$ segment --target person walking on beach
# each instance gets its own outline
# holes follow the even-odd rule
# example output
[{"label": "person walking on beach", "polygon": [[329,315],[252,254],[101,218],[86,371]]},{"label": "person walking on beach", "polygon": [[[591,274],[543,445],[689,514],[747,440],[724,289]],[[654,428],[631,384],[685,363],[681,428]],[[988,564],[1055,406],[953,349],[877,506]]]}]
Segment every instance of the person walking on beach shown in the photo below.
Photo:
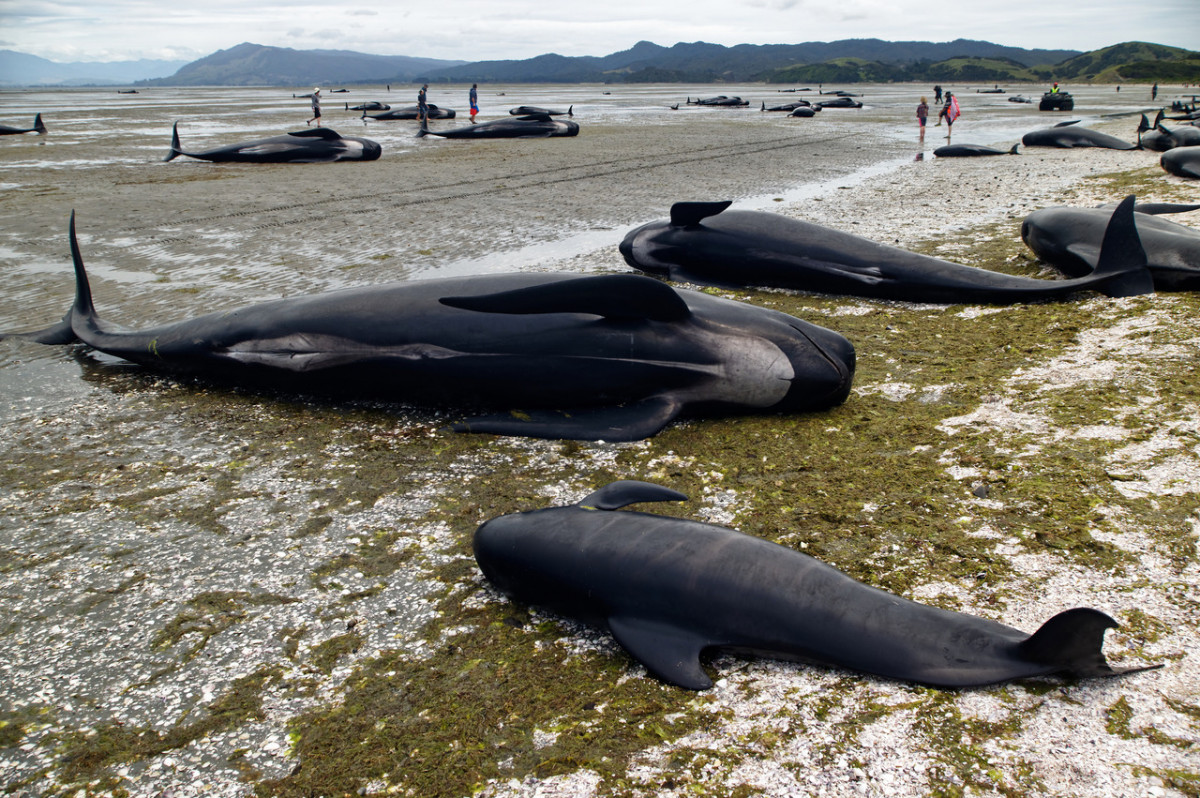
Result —
[{"label": "person walking on beach", "polygon": [[919,126],[920,140],[924,140],[927,119],[929,108],[926,97],[922,96],[916,111]]},{"label": "person walking on beach", "polygon": [[477,84],[473,84],[469,92],[469,112],[470,120],[473,125],[476,121],[475,118],[478,112],[477,88]]},{"label": "person walking on beach", "polygon": [[1152,101],[1156,100],[1158,89],[1157,83],[1154,83],[1152,87]]},{"label": "person walking on beach", "polygon": [[418,115],[418,119],[424,124],[427,120],[428,109],[427,100],[427,94],[428,84],[423,84],[417,95]]},{"label": "person walking on beach", "polygon": [[306,125],[311,125],[312,121],[317,121],[317,126],[321,127],[320,88],[318,87],[313,90],[311,97],[311,104],[313,115],[311,119],[307,120]]},{"label": "person walking on beach", "polygon": [[942,89],[940,84],[934,87],[935,98],[935,102],[940,104],[942,100]]},{"label": "person walking on beach", "polygon": [[946,137],[948,140],[951,136],[953,122],[960,116],[961,112],[957,99],[951,92],[946,92],[946,101],[943,109],[943,113],[947,121],[948,131]]}]

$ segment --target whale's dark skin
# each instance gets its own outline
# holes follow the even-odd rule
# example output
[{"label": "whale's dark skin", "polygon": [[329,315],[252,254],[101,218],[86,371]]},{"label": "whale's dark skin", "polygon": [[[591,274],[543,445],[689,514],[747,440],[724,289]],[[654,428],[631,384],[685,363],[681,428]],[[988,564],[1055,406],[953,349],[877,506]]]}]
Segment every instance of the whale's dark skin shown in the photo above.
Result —
[{"label": "whale's dark skin", "polygon": [[[1053,207],[1032,212],[1022,223],[1021,236],[1028,247],[1041,259],[1073,277],[1082,277],[1094,272],[1097,266],[1105,230],[1112,213],[1112,205],[1093,208]],[[1159,218],[1163,214],[1200,210],[1200,205],[1144,204],[1135,206],[1135,222],[1156,290],[1165,291],[1200,290],[1200,230]]]},{"label": "whale's dark skin", "polygon": [[474,555],[482,572],[497,589],[516,599],[611,631],[617,641],[658,679],[689,689],[704,690],[713,684],[699,661],[703,652],[716,649],[842,667],[879,676],[945,688],[962,688],[1055,674],[1089,678],[1123,673],[1109,666],[1102,651],[1104,632],[1118,623],[1100,611],[1081,607],[1057,614],[1031,635],[992,620],[920,604],[863,584],[819,560],[771,542],[713,525],[668,516],[612,511],[636,502],[685,500],[682,494],[645,482],[623,481],[610,484],[576,504],[502,516],[481,524],[473,536]]},{"label": "whale's dark skin", "polygon": [[792,112],[799,108],[807,108],[811,107],[811,103],[805,100],[800,100],[770,107],[766,106],[764,101],[760,110],[764,112]]},{"label": "whale's dark skin", "polygon": [[694,101],[687,97],[687,104],[696,105],[718,107],[745,107],[749,105],[749,101],[744,100],[737,96],[733,97],[722,95],[716,97],[706,98],[698,98]]},{"label": "whale's dark skin", "polygon": [[819,112],[822,110],[820,106],[806,107],[802,106],[796,108],[788,115],[789,117],[804,118],[812,118]]},{"label": "whale's dark skin", "polygon": [[840,109],[858,109],[863,107],[863,103],[851,99],[853,95],[843,95],[834,100],[830,100],[820,101],[814,104],[814,107]]},{"label": "whale's dark skin", "polygon": [[533,106],[519,106],[509,110],[509,114],[513,116],[573,116],[573,104],[565,112]]},{"label": "whale's dark skin", "polygon": [[369,101],[355,106],[349,106],[347,102],[345,110],[374,111],[387,111],[391,109],[391,105],[377,101]]},{"label": "whale's dark skin", "polygon": [[455,425],[456,430],[552,438],[635,440],[653,435],[681,414],[715,415],[824,409],[846,400],[854,372],[854,347],[839,334],[781,313],[696,292],[680,291],[640,275],[505,274],[387,284],[273,301],[142,330],[119,329],[102,321],[95,311],[72,220],[70,241],[76,276],[76,302],[59,325],[21,337],[47,344],[80,343],[162,373],[260,389],[505,410]]},{"label": "whale's dark skin", "polygon": [[432,136],[451,139],[533,138],[558,137],[569,137],[578,135],[579,127],[574,121],[557,120],[545,115],[531,115],[504,119],[499,119],[479,124],[442,130],[431,130],[423,123],[417,137]]},{"label": "whale's dark skin", "polygon": [[1163,153],[1160,159],[1160,165],[1166,171],[1176,176],[1188,178],[1200,178],[1200,146],[1186,146],[1174,148]]},{"label": "whale's dark skin", "polygon": [[1010,150],[1001,150],[981,145],[967,144],[958,145],[945,145],[934,150],[933,154],[937,157],[972,157],[1002,155],[1017,155],[1020,144],[1014,144]]},{"label": "whale's dark skin", "polygon": [[[363,113],[362,117],[382,121],[409,120],[416,120],[420,118],[420,111],[419,106],[413,105],[400,108],[390,109],[374,114]],[[427,104],[427,119],[456,119],[456,110],[443,108],[433,104]]]},{"label": "whale's dark skin", "polygon": [[45,134],[47,130],[42,120],[40,112],[35,117],[33,127],[29,128],[20,128],[4,125],[0,125],[0,135],[6,135],[21,134],[33,132],[40,134]]},{"label": "whale's dark skin", "polygon": [[671,219],[648,223],[628,233],[618,247],[629,266],[673,280],[728,287],[759,286],[917,302],[1006,304],[1064,298],[1077,291],[1091,288],[1117,297],[1152,292],[1152,283],[1133,223],[1133,199],[1129,197],[1113,215],[1102,270],[1079,280],[1046,280],[1016,276],[970,267],[888,246],[822,226],[766,212],[725,210],[730,203],[678,203],[671,208]]},{"label": "whale's dark skin", "polygon": [[358,137],[344,137],[329,128],[318,127],[265,139],[241,143],[197,153],[183,151],[180,144],[176,122],[174,123],[170,150],[163,160],[170,161],[181,155],[213,162],[262,163],[324,163],[340,161],[370,161],[380,158],[381,146],[375,141]]},{"label": "whale's dark skin", "polygon": [[1063,148],[1092,147],[1126,150],[1138,149],[1139,145],[1131,143],[1110,135],[1079,126],[1074,122],[1065,122],[1053,127],[1029,132],[1024,135],[1021,143],[1027,146],[1042,146]]}]

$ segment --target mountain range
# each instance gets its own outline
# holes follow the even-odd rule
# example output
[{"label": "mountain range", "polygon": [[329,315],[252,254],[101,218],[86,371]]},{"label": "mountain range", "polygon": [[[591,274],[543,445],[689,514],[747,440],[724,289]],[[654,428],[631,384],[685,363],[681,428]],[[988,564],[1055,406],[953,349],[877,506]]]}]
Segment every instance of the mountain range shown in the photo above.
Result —
[{"label": "mountain range", "polygon": [[724,82],[814,83],[892,82],[896,81],[1039,82],[1050,80],[1077,82],[1167,81],[1200,83],[1200,52],[1140,42],[1129,42],[1089,52],[1017,48],[963,38],[950,42],[892,42],[875,39],[851,39],[832,42],[726,46],[702,42],[678,43],[669,48],[646,41],[611,55],[570,57],[550,53],[527,59],[471,62],[403,56],[381,56],[341,50],[300,50],[244,43],[189,63],[162,61],[62,64],[11,51],[0,51],[0,85],[106,85],[121,83],[143,86],[334,86],[346,84],[437,82],[521,83]]},{"label": "mountain range", "polygon": [[171,75],[186,65],[187,61],[155,60],[142,60],[111,62],[79,62],[65,63],[55,62],[36,56],[9,50],[0,50],[0,87],[51,85],[128,85],[144,79]]}]

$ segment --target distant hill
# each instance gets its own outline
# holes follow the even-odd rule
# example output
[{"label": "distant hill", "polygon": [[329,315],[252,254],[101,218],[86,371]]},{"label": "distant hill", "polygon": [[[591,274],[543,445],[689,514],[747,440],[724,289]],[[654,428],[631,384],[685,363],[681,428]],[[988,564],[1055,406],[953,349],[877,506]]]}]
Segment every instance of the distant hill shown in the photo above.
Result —
[{"label": "distant hill", "polygon": [[946,43],[916,42],[889,42],[877,39],[856,39],[792,44],[726,46],[702,42],[678,43],[669,48],[643,41],[628,50],[601,57],[540,56],[534,59],[478,62],[441,70],[428,70],[419,79],[434,82],[752,82],[783,68],[850,58],[888,65],[881,73],[895,74],[902,65],[924,61],[935,61],[963,55],[1012,60],[1027,65],[1057,61],[1079,55],[1077,50],[1029,50],[964,39]]},{"label": "distant hill", "polygon": [[0,86],[79,85],[130,85],[138,81],[171,75],[189,62],[183,61],[153,60],[140,60],[102,63],[90,62],[58,63],[36,56],[9,50],[0,50]]},{"label": "distant hill", "polygon": [[466,62],[401,56],[370,55],[349,51],[325,50],[304,51],[247,43],[243,43],[226,50],[222,50],[184,66],[169,77],[144,81],[146,86],[190,86],[209,85],[232,86],[267,85],[302,86],[313,85],[331,86],[344,83],[405,82],[413,80],[419,73],[433,69],[450,68]]},{"label": "distant hill", "polygon": [[299,50],[244,43],[187,64],[171,62],[126,62],[122,64],[59,64],[11,51],[0,51],[0,85],[104,84],[117,83],[151,86],[336,86],[340,84],[438,82],[520,83],[761,82],[793,84],[920,81],[925,82],[1118,82],[1127,81],[1200,83],[1200,52],[1140,42],[1129,42],[1086,53],[1068,50],[1030,50],[965,39],[948,42],[890,42],[877,39],[851,39],[832,42],[726,46],[702,42],[678,43],[668,48],[645,40],[626,50],[603,56],[569,57],[551,53],[527,59],[471,62],[401,56],[383,56],[336,50]]},{"label": "distant hill", "polygon": [[1101,82],[1117,82],[1129,80],[1148,81],[1152,80],[1194,82],[1200,81],[1200,52],[1141,42],[1127,42],[1080,55],[1055,65],[1055,73],[1063,72],[1071,75],[1073,79]]},{"label": "distant hill", "polygon": [[1031,64],[1013,58],[961,55],[935,62],[923,61],[905,64],[889,64],[842,58],[816,63],[799,64],[766,72],[757,77],[768,83],[851,82],[1027,82],[1056,81],[1110,83],[1132,81],[1200,82],[1200,53],[1159,45],[1131,42],[1077,55],[1054,63]]}]

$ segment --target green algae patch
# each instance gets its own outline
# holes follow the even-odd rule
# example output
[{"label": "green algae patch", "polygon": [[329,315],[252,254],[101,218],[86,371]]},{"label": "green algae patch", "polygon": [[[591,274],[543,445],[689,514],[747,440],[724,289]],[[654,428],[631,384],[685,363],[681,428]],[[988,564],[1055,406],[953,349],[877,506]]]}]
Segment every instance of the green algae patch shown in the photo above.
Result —
[{"label": "green algae patch", "polygon": [[112,765],[135,762],[180,748],[209,735],[235,728],[242,724],[262,717],[262,691],[281,677],[279,669],[263,667],[248,675],[234,681],[226,693],[206,707],[201,717],[191,722],[185,717],[176,725],[164,732],[148,728],[136,728],[113,722],[100,724],[88,732],[73,732],[65,734],[60,742],[61,768],[57,781],[61,788],[43,794],[72,796],[82,789],[86,795],[122,794],[121,779],[109,771]]},{"label": "green algae patch", "polygon": [[245,621],[249,616],[249,608],[295,603],[297,599],[271,594],[252,594],[242,591],[207,591],[186,602],[186,608],[155,634],[151,644],[154,648],[165,649],[172,647],[186,638],[192,637],[193,642],[181,656],[181,661],[185,662],[200,652],[212,638],[234,625]]},{"label": "green algae patch", "polygon": [[571,650],[557,621],[532,621],[522,609],[490,604],[486,608],[456,613],[457,621],[477,624],[477,629],[440,644],[431,657],[416,659],[394,651],[361,664],[347,680],[342,703],[302,715],[291,724],[294,752],[301,765],[291,776],[258,784],[259,795],[351,794],[376,779],[418,795],[467,795],[492,779],[547,777],[583,769],[595,771],[612,784],[620,781],[634,754],[653,745],[681,737],[701,725],[704,713],[673,714],[696,699],[690,694],[648,678],[627,678],[628,657]]}]

